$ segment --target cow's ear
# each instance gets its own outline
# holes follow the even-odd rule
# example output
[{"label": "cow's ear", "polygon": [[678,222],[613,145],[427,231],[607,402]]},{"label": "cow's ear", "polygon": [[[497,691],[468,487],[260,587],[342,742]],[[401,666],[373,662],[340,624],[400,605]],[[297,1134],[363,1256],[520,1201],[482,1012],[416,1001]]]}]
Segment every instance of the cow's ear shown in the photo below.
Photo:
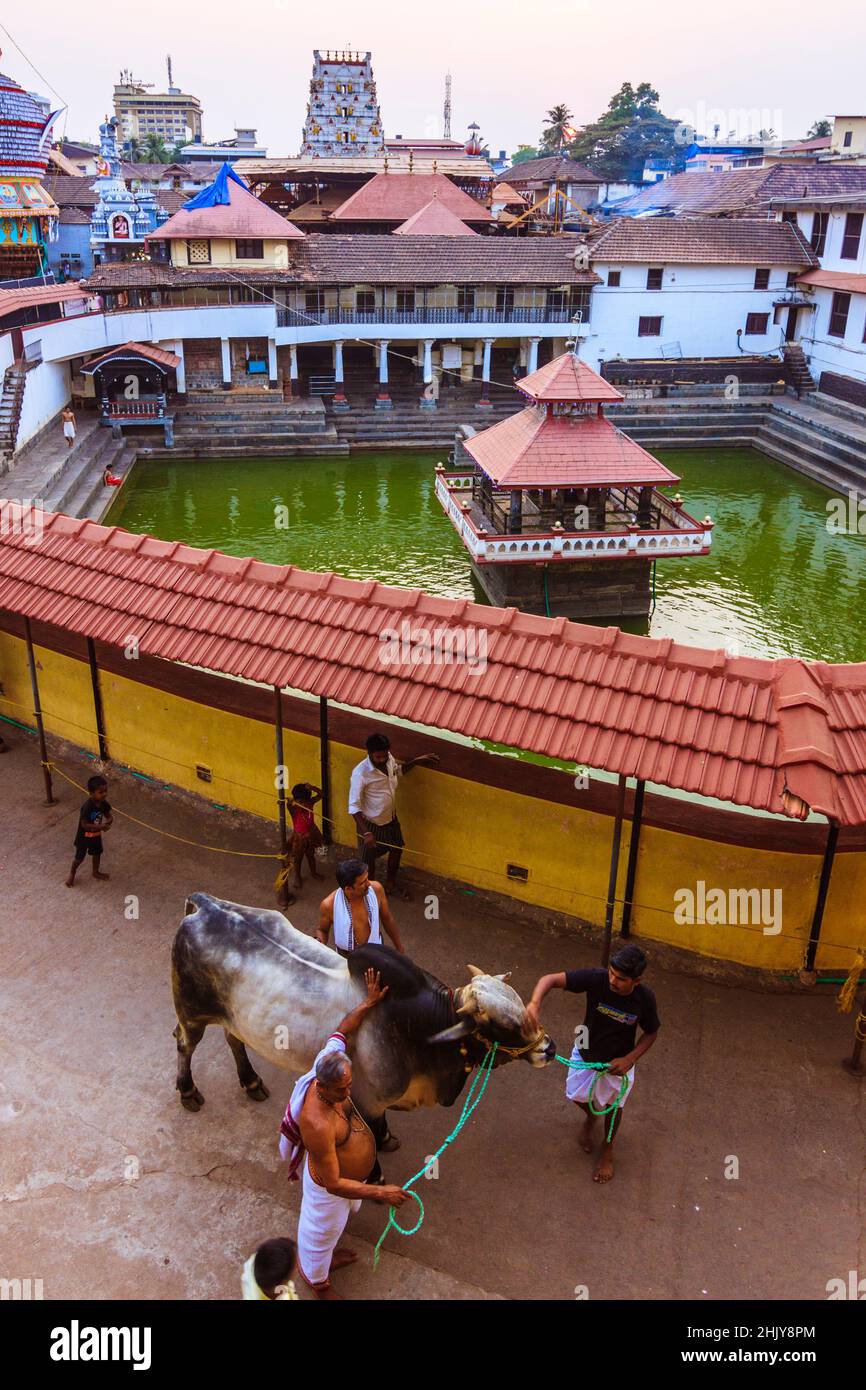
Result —
[{"label": "cow's ear", "polygon": [[512,978],[512,973],[513,972],[509,971],[504,973],[495,975],[493,978],[503,982],[507,982]]},{"label": "cow's ear", "polygon": [[474,1031],[475,1023],[468,1019],[464,1019],[451,1027],[430,1037],[427,1042],[434,1043],[460,1040]]}]

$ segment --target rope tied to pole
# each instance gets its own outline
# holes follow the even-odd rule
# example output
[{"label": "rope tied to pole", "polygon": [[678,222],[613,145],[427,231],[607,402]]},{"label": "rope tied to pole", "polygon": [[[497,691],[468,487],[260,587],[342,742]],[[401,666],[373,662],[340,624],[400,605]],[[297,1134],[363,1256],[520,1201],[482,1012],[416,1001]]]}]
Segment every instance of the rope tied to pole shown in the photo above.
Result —
[{"label": "rope tied to pole", "polygon": [[859,948],[848,975],[843,984],[837,996],[836,1005],[839,1012],[845,1013],[852,1012],[861,971],[866,964],[866,950]]},{"label": "rope tied to pole", "polygon": [[399,1225],[394,1216],[394,1207],[390,1209],[388,1221],[374,1249],[373,1268],[377,1269],[382,1245],[390,1229],[394,1229],[404,1236],[415,1235],[425,1220],[425,1210],[421,1197],[411,1188],[421,1177],[428,1173],[443,1152],[457,1137],[483,1097],[493,1067],[498,1044],[494,1042],[475,1074],[464,1102],[460,1116],[454,1128],[433,1155],[429,1156],[424,1165],[401,1186],[418,1203],[419,1211],[418,1219],[413,1227],[407,1229]]}]

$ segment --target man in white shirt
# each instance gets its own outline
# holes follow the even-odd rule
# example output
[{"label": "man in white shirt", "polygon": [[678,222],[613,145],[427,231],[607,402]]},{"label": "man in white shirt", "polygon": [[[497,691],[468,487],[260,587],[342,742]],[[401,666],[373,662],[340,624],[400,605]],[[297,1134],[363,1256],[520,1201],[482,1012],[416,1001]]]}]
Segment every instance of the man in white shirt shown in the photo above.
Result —
[{"label": "man in white shirt", "polygon": [[435,766],[439,760],[435,754],[422,755],[400,763],[393,757],[389,739],[384,734],[374,733],[366,739],[367,757],[354,767],[351,777],[348,809],[358,828],[360,855],[368,869],[371,879],[375,876],[375,862],[383,853],[388,855],[385,891],[389,893],[399,892],[405,900],[412,896],[406,888],[398,889],[396,882],[404,841],[396,811],[396,789],[399,778],[416,766]]}]

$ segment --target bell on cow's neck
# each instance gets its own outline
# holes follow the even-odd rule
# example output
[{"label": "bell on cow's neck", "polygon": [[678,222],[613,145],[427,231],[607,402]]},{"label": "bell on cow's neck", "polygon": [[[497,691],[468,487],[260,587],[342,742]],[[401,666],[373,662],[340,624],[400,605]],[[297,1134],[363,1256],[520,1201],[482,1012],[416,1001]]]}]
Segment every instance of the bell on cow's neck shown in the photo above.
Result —
[{"label": "bell on cow's neck", "polygon": [[461,1045],[459,1050],[461,1055],[466,1056],[468,1051],[466,1045]]},{"label": "bell on cow's neck", "polygon": [[472,1071],[472,1065],[467,1063],[464,1067],[464,1072],[468,1073]]}]

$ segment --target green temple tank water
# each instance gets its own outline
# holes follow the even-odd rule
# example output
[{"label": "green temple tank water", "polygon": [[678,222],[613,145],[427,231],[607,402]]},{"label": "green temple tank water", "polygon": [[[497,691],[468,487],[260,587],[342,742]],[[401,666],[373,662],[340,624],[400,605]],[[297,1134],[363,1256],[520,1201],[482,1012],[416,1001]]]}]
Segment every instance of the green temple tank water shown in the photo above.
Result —
[{"label": "green temple tank water", "polygon": [[[387,452],[329,458],[139,461],[110,510],[107,523],[233,554],[426,590],[448,596],[484,600],[473,582],[468,555],[434,495],[434,466],[441,453]],[[755,450],[658,451],[658,457],[683,478],[680,488],[687,511],[700,520],[708,513],[716,524],[710,556],[659,561],[656,568],[656,608],[650,622],[625,622],[628,629],[708,647],[724,646],[745,656],[794,656],[838,662],[866,660],[866,536],[832,534],[827,527],[830,492]]]}]

